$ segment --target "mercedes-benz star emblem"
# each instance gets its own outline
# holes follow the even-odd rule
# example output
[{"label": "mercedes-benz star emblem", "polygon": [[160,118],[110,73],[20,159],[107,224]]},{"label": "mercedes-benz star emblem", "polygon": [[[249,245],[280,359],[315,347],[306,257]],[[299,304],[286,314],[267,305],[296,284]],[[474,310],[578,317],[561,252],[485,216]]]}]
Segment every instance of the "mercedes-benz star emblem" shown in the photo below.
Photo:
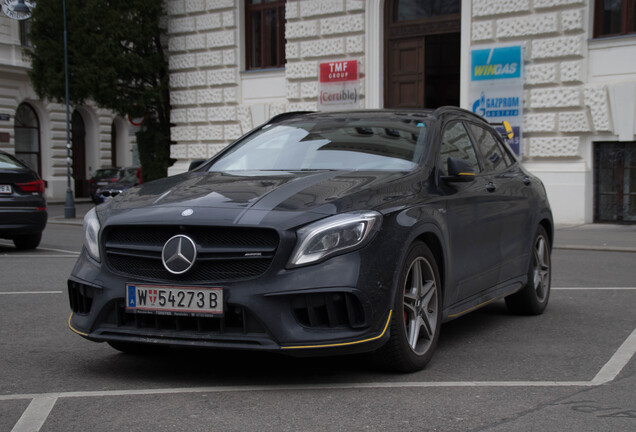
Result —
[{"label": "mercedes-benz star emblem", "polygon": [[167,271],[173,274],[183,274],[192,268],[196,260],[197,253],[195,243],[190,237],[183,235],[175,235],[166,242],[162,251],[162,262]]}]

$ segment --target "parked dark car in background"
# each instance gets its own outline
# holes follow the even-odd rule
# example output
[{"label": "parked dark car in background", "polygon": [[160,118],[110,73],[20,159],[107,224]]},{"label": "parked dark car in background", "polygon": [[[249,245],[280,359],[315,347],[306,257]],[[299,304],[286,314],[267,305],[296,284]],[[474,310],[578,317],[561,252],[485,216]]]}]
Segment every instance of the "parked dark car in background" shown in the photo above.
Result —
[{"label": "parked dark car in background", "polygon": [[320,355],[368,352],[394,370],[412,371],[424,368],[434,352],[443,323],[503,297],[511,311],[524,314],[541,314],[549,301],[553,220],[543,183],[522,167],[496,130],[475,114],[451,106],[434,110],[400,111],[381,110],[338,113],[287,113],[273,118],[192,171],[138,186],[91,210],[84,219],[85,245],[68,281],[71,330],[92,341],[105,342],[123,352],[141,352],[160,345],[268,350],[297,355]]},{"label": "parked dark car in background", "polygon": [[[98,204],[103,202],[104,198],[99,196],[98,191],[101,188],[105,188],[113,186],[114,183],[121,183],[123,178],[126,177],[125,184],[128,185],[132,176],[136,177],[137,181],[132,185],[141,184],[141,167],[136,166],[122,168],[116,167],[99,168],[89,180],[89,189],[91,198],[94,204]],[[122,185],[117,186],[117,188],[121,189]]]},{"label": "parked dark car in background", "polygon": [[138,167],[133,168],[127,168],[120,170],[119,174],[121,177],[116,181],[100,187],[96,191],[93,200],[94,203],[99,204],[116,196],[128,189],[141,183],[138,174]]},{"label": "parked dark car in background", "polygon": [[39,245],[42,234],[47,222],[47,216],[46,201],[44,196],[45,184],[38,174],[21,161],[4,151],[0,151],[0,238],[11,239],[18,249],[34,249]]},{"label": "parked dark car in background", "polygon": [[120,167],[104,167],[96,170],[92,177],[88,180],[89,186],[89,191],[92,201],[96,204],[100,203],[96,199],[96,193],[97,189],[110,183],[118,181],[120,177],[119,178]]}]

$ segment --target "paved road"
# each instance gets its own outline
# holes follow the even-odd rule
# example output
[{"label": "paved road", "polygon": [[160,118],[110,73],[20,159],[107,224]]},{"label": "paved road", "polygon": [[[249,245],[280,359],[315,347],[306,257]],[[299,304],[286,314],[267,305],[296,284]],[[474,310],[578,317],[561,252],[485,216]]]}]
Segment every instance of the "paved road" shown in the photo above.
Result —
[{"label": "paved road", "polygon": [[104,344],[91,343],[67,330],[68,311],[65,284],[81,246],[81,226],[52,223],[47,227],[41,248],[32,252],[17,252],[9,242],[0,241],[0,431],[101,431],[124,430],[147,431],[359,431],[472,431],[597,430],[636,431],[636,313],[636,284],[634,280],[634,252],[556,249],[553,256],[554,289],[547,312],[541,317],[518,317],[509,314],[501,301],[443,326],[437,355],[424,371],[403,376],[375,370],[364,357],[301,359],[254,353],[180,350],[147,357],[119,354]]}]

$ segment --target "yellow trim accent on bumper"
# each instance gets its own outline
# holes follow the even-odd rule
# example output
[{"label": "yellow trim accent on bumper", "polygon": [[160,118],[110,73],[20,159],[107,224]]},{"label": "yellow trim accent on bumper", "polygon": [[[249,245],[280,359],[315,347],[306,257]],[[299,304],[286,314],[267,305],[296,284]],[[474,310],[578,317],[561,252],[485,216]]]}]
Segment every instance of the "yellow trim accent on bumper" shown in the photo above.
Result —
[{"label": "yellow trim accent on bumper", "polygon": [[457,174],[460,176],[475,176],[475,173],[467,172],[461,172]]},{"label": "yellow trim accent on bumper", "polygon": [[384,328],[381,334],[372,338],[367,339],[363,340],[350,342],[330,344],[318,345],[296,346],[284,346],[280,349],[302,349],[321,348],[336,347],[352,345],[371,341],[376,340],[384,336],[391,320],[392,312],[390,309],[388,318]]},{"label": "yellow trim accent on bumper", "polygon": [[68,320],[68,327],[74,332],[80,335],[88,337],[87,336],[89,335],[86,333],[84,333],[77,330],[73,328],[71,324],[71,320],[73,315],[73,313],[71,313]]}]

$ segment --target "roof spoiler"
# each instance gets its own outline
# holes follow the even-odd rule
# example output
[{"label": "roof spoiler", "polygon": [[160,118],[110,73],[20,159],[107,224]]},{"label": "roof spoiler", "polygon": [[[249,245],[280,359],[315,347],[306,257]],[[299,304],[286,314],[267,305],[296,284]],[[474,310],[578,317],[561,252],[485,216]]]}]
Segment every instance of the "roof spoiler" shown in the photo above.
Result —
[{"label": "roof spoiler", "polygon": [[272,124],[277,123],[283,120],[305,114],[315,113],[315,111],[293,111],[289,112],[285,112],[277,115],[269,119],[266,123],[267,124]]},{"label": "roof spoiler", "polygon": [[489,123],[491,126],[496,127],[500,127],[504,129],[504,131],[500,132],[501,136],[504,140],[508,140],[513,138],[514,136],[514,132],[512,128],[512,127],[508,121],[504,121],[500,123]]}]

